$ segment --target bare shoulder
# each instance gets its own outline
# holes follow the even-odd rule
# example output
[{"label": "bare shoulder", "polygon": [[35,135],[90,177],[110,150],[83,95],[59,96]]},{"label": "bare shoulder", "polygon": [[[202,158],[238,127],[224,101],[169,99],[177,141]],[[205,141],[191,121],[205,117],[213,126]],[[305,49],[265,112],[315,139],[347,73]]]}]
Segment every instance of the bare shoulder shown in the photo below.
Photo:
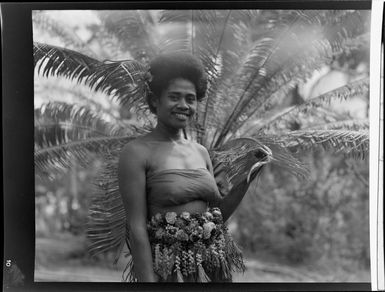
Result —
[{"label": "bare shoulder", "polygon": [[209,153],[207,149],[202,145],[196,142],[193,141],[191,142],[194,148],[196,148],[205,159],[210,159]]},{"label": "bare shoulder", "polygon": [[145,164],[149,154],[149,148],[146,142],[142,137],[138,137],[138,138],[129,142],[122,148],[120,156],[120,160],[126,161],[135,162],[135,164]]},{"label": "bare shoulder", "polygon": [[197,142],[193,141],[189,142],[197,149],[203,153],[208,153],[208,150],[206,149],[207,148]]},{"label": "bare shoulder", "polygon": [[139,154],[144,151],[143,150],[141,151],[140,152],[141,148],[145,147],[145,144],[140,137],[129,142],[123,147],[121,152],[123,153],[134,154]]}]

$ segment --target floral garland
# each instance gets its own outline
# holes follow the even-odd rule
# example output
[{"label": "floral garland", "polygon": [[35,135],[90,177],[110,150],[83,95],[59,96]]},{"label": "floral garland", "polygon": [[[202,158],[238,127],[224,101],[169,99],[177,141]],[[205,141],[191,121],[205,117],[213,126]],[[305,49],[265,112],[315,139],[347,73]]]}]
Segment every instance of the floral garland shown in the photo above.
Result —
[{"label": "floral garland", "polygon": [[231,271],[237,270],[241,272],[245,270],[241,253],[233,241],[226,227],[223,223],[222,216],[219,208],[213,208],[202,214],[191,214],[187,212],[183,212],[178,215],[174,212],[168,212],[163,215],[159,213],[152,217],[148,224],[148,231],[152,249],[154,269],[155,273],[161,277],[161,281],[173,281],[174,279],[178,282],[192,281],[197,282],[209,282],[213,280],[208,275],[212,277],[224,279],[231,279]]}]

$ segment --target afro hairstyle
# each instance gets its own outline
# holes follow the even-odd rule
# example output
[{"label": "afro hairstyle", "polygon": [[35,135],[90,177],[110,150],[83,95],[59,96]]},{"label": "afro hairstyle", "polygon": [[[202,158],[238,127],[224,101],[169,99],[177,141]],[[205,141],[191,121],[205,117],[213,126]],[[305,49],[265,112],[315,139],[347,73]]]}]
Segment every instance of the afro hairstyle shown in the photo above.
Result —
[{"label": "afro hairstyle", "polygon": [[156,113],[156,110],[150,100],[155,97],[160,97],[164,90],[166,90],[172,80],[179,78],[182,78],[188,80],[194,84],[196,91],[197,100],[200,101],[204,98],[207,88],[207,79],[203,65],[200,60],[191,54],[178,52],[179,53],[172,53],[162,54],[154,58],[150,63],[150,67],[149,71],[151,75],[151,81],[148,82],[150,93],[147,97],[147,102],[152,113]]}]

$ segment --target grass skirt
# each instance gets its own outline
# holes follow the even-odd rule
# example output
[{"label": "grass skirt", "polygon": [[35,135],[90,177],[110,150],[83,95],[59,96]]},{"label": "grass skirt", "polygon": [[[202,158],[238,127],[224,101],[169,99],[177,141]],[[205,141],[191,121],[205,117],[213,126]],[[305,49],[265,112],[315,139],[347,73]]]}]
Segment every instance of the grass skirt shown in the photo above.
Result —
[{"label": "grass skirt", "polygon": [[232,239],[225,224],[223,224],[221,212],[218,208],[212,208],[201,214],[192,214],[185,212],[178,215],[173,212],[169,212],[163,215],[158,214],[151,218],[148,224],[148,229],[150,241],[152,249],[154,272],[159,276],[160,282],[232,282],[232,271],[244,272],[245,268],[241,252]]}]

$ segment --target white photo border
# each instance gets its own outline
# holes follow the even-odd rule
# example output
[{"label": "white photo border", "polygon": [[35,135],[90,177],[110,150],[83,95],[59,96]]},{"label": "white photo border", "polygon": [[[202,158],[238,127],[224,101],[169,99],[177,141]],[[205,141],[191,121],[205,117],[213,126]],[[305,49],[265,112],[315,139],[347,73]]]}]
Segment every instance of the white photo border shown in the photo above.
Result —
[{"label": "white photo border", "polygon": [[384,234],[383,230],[384,226],[383,207],[383,117],[383,85],[381,89],[381,71],[381,65],[384,61],[381,55],[381,40],[383,25],[383,18],[384,0],[373,0],[371,12],[371,29],[370,52],[370,148],[369,164],[370,168],[369,174],[370,214],[370,240],[371,274],[371,287],[373,291],[384,290]]}]

